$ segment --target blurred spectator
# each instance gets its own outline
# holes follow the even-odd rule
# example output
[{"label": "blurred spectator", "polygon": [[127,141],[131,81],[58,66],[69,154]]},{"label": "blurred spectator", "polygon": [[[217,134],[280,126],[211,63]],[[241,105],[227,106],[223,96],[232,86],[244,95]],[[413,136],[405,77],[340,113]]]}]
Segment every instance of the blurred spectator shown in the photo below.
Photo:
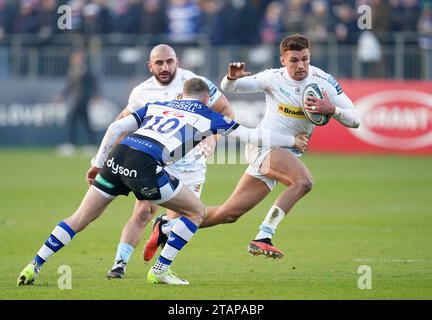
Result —
[{"label": "blurred spectator", "polygon": [[327,70],[327,60],[325,55],[328,38],[328,34],[332,27],[331,21],[329,17],[329,12],[328,3],[324,0],[313,0],[311,3],[311,12],[306,17],[304,23],[304,32],[310,39],[314,45],[311,49],[313,52],[312,57],[314,65]]},{"label": "blurred spectator", "polygon": [[89,120],[89,108],[91,101],[97,97],[99,90],[96,77],[92,73],[84,51],[79,50],[72,53],[70,57],[70,63],[67,81],[65,88],[55,101],[61,102],[68,98],[69,102],[68,119],[67,117],[69,132],[68,144],[62,146],[60,150],[64,155],[69,155],[74,153],[74,149],[78,142],[78,135],[81,124],[86,131],[87,136],[87,140],[90,145],[95,145],[96,141],[96,137]]},{"label": "blurred spectator", "polygon": [[41,0],[39,9],[37,13],[37,17],[39,38],[44,42],[48,42],[53,34],[57,32],[57,21],[58,17],[57,10],[57,0]]},{"label": "blurred spectator", "polygon": [[84,0],[72,0],[67,4],[71,7],[72,11],[72,29],[77,32],[81,32],[83,28],[83,24],[84,22],[82,14],[82,10],[84,6],[85,5]]},{"label": "blurred spectator", "polygon": [[12,33],[14,26],[15,6],[11,4],[8,0],[0,0],[0,39],[2,39],[4,34]]},{"label": "blurred spectator", "polygon": [[119,0],[115,2],[114,11],[112,15],[112,26],[114,32],[123,33],[138,33],[140,24],[140,10],[139,5],[135,3],[131,0]]},{"label": "blurred spectator", "polygon": [[262,11],[262,2],[258,0],[244,1],[246,0],[229,0],[229,4],[225,9],[226,14],[229,16],[229,21],[228,30],[231,35],[230,44],[239,45],[252,45],[260,43],[259,32],[259,26],[258,24],[264,11]]},{"label": "blurred spectator", "polygon": [[351,77],[352,75],[353,59],[355,58],[352,53],[351,46],[357,44],[358,37],[359,35],[359,31],[357,23],[357,19],[355,17],[354,9],[348,4],[343,4],[338,7],[337,14],[337,21],[334,29],[336,40],[339,44],[338,52],[339,76],[346,77]]},{"label": "blurred spectator", "polygon": [[391,25],[391,10],[387,4],[385,0],[372,0],[371,3],[372,21],[373,25],[372,26],[372,30],[379,39],[382,37],[384,33],[390,31]]},{"label": "blurred spectator", "polygon": [[108,9],[105,5],[105,0],[93,0],[93,1],[85,5],[82,10],[83,22],[83,33],[88,35],[101,34],[105,34],[111,32],[111,17],[110,13]]},{"label": "blurred spectator", "polygon": [[329,17],[328,3],[324,0],[313,0],[311,3],[311,14],[307,15],[304,21],[304,32],[306,33],[313,43],[320,43],[326,41],[328,38],[328,33],[331,28],[331,23]]},{"label": "blurred spectator", "polygon": [[417,23],[419,19],[421,12],[418,0],[404,0],[402,1],[403,5],[403,12],[402,16],[403,24],[402,31],[416,31],[417,29]]},{"label": "blurred spectator", "polygon": [[225,5],[223,0],[202,0],[200,3],[203,14],[202,19],[202,32],[208,35],[212,45],[223,45],[228,43],[229,27],[228,19],[229,17],[224,10]]},{"label": "blurred spectator", "polygon": [[168,37],[175,42],[195,42],[200,31],[201,11],[200,7],[193,1],[187,0],[170,0],[167,8],[168,26]]},{"label": "blurred spectator", "polygon": [[278,2],[271,2],[267,7],[263,18],[260,24],[259,31],[260,33],[261,43],[266,44],[275,44],[279,39],[279,34],[283,31],[282,24],[281,16],[282,10],[282,5]]},{"label": "blurred spectator", "polygon": [[303,28],[303,24],[305,19],[305,0],[285,0],[284,3],[285,7],[283,17],[283,23],[285,31],[291,34],[294,33],[302,33],[304,32]]},{"label": "blurred spectator", "polygon": [[419,44],[423,52],[424,60],[424,77],[429,80],[432,80],[432,4],[429,3],[425,5],[419,20],[418,25],[418,32],[420,33]]},{"label": "blurred spectator", "polygon": [[398,32],[402,30],[403,28],[404,23],[403,18],[403,12],[404,10],[401,3],[401,0],[389,0],[390,14],[390,29],[394,32]]},{"label": "blurred spectator", "polygon": [[19,9],[19,13],[15,19],[14,26],[14,33],[32,34],[38,32],[38,20],[32,2],[29,0],[22,0]]},{"label": "blurred spectator", "polygon": [[357,21],[355,18],[355,13],[353,8],[348,4],[343,4],[339,6],[337,14],[337,20],[334,31],[335,32],[337,41],[342,44],[353,44],[357,43],[358,36],[359,30],[357,25]]},{"label": "blurred spectator", "polygon": [[140,33],[148,34],[159,35],[166,32],[167,27],[167,23],[166,8],[165,8],[162,0],[142,0],[142,6],[140,28]]}]

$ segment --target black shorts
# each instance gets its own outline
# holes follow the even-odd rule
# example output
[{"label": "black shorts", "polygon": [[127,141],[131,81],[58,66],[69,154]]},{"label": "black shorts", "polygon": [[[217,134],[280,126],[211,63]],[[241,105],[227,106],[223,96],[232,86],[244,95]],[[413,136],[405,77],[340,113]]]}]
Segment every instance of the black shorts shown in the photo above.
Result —
[{"label": "black shorts", "polygon": [[100,173],[97,175],[93,185],[109,198],[114,198],[119,195],[127,195],[132,191],[138,200],[148,200],[157,203],[162,203],[167,201],[175,196],[181,188],[181,184],[179,180],[165,171],[151,156],[143,152],[118,143],[110,153]]}]

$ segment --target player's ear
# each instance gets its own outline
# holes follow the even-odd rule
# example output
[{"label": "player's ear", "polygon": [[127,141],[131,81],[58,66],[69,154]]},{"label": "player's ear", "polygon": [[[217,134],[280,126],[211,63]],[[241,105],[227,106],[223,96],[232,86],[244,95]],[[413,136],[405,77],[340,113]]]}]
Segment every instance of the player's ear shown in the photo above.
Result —
[{"label": "player's ear", "polygon": [[202,101],[204,105],[208,106],[208,104],[210,100],[210,96],[211,95],[207,94],[203,97],[203,101]]},{"label": "player's ear", "polygon": [[280,61],[283,67],[284,66],[285,68],[285,62],[283,57],[281,55],[280,57]]},{"label": "player's ear", "polygon": [[152,73],[151,65],[150,61],[147,61],[147,65],[150,72]]}]

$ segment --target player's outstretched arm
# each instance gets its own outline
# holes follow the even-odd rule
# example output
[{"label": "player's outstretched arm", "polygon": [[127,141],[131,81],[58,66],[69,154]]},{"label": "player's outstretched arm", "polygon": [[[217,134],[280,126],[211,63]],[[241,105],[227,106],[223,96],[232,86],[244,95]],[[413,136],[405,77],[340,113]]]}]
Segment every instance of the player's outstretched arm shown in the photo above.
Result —
[{"label": "player's outstretched arm", "polygon": [[[90,186],[93,182],[95,178],[100,171],[101,167],[92,166],[97,156],[94,156],[92,160],[92,165],[88,171],[86,173],[86,181]],[[130,110],[126,106],[120,113],[115,120],[119,120],[131,114]],[[118,136],[113,144],[114,145],[119,143],[126,134],[127,133],[123,133]]]},{"label": "player's outstretched arm", "polygon": [[307,146],[308,140],[309,140],[306,134],[300,134],[296,136],[286,135],[282,135],[278,133],[275,133],[270,130],[260,128],[258,129],[253,129],[249,128],[239,125],[236,129],[230,132],[229,136],[234,138],[238,137],[241,141],[258,145],[262,146],[273,147],[293,147],[297,149],[301,152],[304,152]]},{"label": "player's outstretched arm", "polygon": [[227,92],[238,93],[248,93],[263,92],[264,90],[260,85],[259,81],[255,78],[250,76],[251,73],[245,71],[245,62],[235,62],[229,64],[228,73],[223,79],[221,83],[221,88]]},{"label": "player's outstretched arm", "polygon": [[140,128],[136,119],[133,115],[128,115],[130,116],[125,117],[110,124],[105,134],[96,156],[92,161],[92,166],[98,168],[102,168],[103,165],[108,156],[108,154],[111,148],[115,143],[121,134],[126,133],[132,132]]},{"label": "player's outstretched arm", "polygon": [[119,114],[116,119],[117,120],[121,119],[131,114],[131,112],[128,107],[125,107]]}]

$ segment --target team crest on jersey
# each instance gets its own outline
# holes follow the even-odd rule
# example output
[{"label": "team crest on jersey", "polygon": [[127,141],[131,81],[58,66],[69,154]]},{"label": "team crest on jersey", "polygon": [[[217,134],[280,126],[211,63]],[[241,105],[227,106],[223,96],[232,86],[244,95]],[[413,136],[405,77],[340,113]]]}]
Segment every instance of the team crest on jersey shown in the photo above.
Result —
[{"label": "team crest on jersey", "polygon": [[297,107],[289,105],[283,104],[279,104],[278,107],[278,112],[283,115],[286,116],[295,118],[300,119],[306,119],[305,115],[301,107]]},{"label": "team crest on jersey", "polygon": [[300,87],[296,87],[295,89],[295,93],[299,95],[301,94],[301,88]]},{"label": "team crest on jersey", "polygon": [[180,93],[182,92],[178,93],[175,95],[175,99],[178,100],[180,100],[182,97],[182,93]]}]

